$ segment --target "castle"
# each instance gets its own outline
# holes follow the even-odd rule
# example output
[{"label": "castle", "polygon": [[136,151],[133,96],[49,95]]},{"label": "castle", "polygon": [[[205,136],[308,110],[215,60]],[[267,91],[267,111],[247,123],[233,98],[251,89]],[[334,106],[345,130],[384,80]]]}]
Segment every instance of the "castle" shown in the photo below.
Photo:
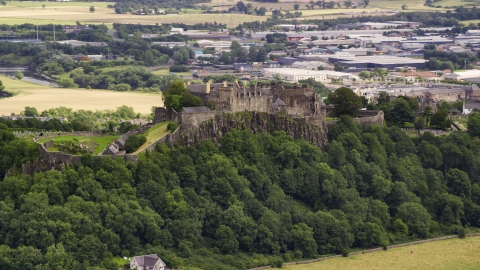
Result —
[{"label": "castle", "polygon": [[[324,122],[326,117],[326,111],[325,106],[320,96],[310,87],[306,85],[298,86],[286,86],[281,83],[272,83],[268,84],[258,83],[252,86],[240,86],[237,81],[234,82],[213,83],[209,82],[205,84],[193,85],[187,84],[186,86],[190,93],[202,99],[204,107],[183,108],[181,112],[168,111],[164,108],[156,108],[155,112],[154,123],[157,123],[169,120],[179,122],[185,127],[197,126],[202,122],[212,119],[215,115],[224,113],[251,112],[263,112],[271,114],[282,114],[291,116],[294,118],[308,118],[313,120],[317,124]],[[210,108],[214,108],[213,112]]]}]

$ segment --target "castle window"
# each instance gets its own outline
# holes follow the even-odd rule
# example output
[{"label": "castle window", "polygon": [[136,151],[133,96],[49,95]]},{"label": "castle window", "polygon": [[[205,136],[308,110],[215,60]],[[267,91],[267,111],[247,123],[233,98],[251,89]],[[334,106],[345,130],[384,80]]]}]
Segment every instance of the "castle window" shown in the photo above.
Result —
[{"label": "castle window", "polygon": [[260,91],[257,91],[257,95],[260,96],[261,96]]},{"label": "castle window", "polygon": [[247,97],[250,97],[250,92],[247,92]]}]

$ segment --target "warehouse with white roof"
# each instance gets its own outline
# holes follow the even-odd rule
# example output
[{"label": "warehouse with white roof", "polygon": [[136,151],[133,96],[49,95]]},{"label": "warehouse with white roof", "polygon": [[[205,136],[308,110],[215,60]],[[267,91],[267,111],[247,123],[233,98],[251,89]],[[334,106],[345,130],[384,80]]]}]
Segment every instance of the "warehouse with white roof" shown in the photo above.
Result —
[{"label": "warehouse with white roof", "polygon": [[300,80],[304,80],[312,78],[316,81],[322,81],[324,82],[333,79],[352,79],[357,77],[349,73],[339,72],[327,70],[310,70],[291,68],[264,68],[264,77],[274,79],[278,75],[284,80],[290,82],[297,82]]}]

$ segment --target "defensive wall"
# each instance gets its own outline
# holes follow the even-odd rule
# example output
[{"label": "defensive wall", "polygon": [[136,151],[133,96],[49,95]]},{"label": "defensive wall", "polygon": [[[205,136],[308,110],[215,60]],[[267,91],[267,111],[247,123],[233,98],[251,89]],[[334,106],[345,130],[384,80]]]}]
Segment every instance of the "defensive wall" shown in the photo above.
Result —
[{"label": "defensive wall", "polygon": [[[431,242],[444,240],[451,239],[459,238],[459,235],[452,235],[448,236],[423,240],[405,243],[387,246],[387,250],[406,246],[410,246],[415,245]],[[342,257],[344,255],[334,255],[332,256],[324,257],[316,259],[307,260],[294,262],[283,263],[282,267],[283,266],[295,265],[300,264],[308,264],[326,260]],[[365,250],[348,253],[348,256],[350,256],[368,253],[375,252],[384,251],[383,246],[378,248],[371,249]],[[265,266],[263,267],[252,268],[248,270],[260,270],[273,268],[270,266]],[[480,233],[474,233],[470,234],[467,234],[466,237],[476,237],[480,236]]]},{"label": "defensive wall", "polygon": [[[24,174],[28,174],[33,176],[34,173],[43,172],[53,169],[58,170],[62,170],[70,165],[81,161],[81,155],[73,155],[62,152],[52,152],[47,150],[47,148],[53,146],[55,140],[50,140],[42,144],[37,142],[36,142],[39,148],[40,156],[36,162],[28,162],[22,165],[21,172]],[[164,135],[159,139],[137,153],[117,155],[92,155],[92,159],[109,158],[115,159],[120,158],[126,162],[136,162],[141,154],[147,151],[153,151],[158,143],[170,143],[172,144],[179,140],[180,136],[180,128],[177,128],[173,133]],[[13,176],[20,168],[11,167],[6,173],[5,177]]]},{"label": "defensive wall", "polygon": [[[271,133],[275,131],[282,131],[296,139],[301,139],[306,141],[313,145],[323,149],[327,140],[327,131],[338,121],[327,121],[321,116],[300,117],[296,118],[279,114],[271,114],[263,112],[246,112],[229,113],[214,111],[208,112],[189,114],[175,114],[183,123],[173,133],[165,135],[137,153],[129,154],[91,156],[95,159],[100,158],[120,158],[126,162],[136,162],[141,154],[147,151],[153,151],[158,143],[178,144],[184,146],[199,146],[203,140],[211,140],[216,143],[220,143],[221,138],[227,133],[234,129],[244,130],[245,129],[251,129],[254,134],[266,132]],[[23,164],[21,169],[23,173],[32,175],[36,172],[40,172],[52,169],[62,170],[67,166],[81,161],[81,156],[73,155],[61,152],[51,152],[46,149],[54,144],[52,139],[43,144],[37,143],[40,149],[40,159],[36,162],[30,162]],[[353,119],[357,124],[366,125],[378,124],[379,126],[383,126],[383,119],[384,115],[382,111],[365,111],[362,114],[366,116]],[[63,133],[60,135],[69,135],[98,136],[98,134],[90,133]],[[6,176],[12,176],[17,168],[13,168],[7,172]]]}]

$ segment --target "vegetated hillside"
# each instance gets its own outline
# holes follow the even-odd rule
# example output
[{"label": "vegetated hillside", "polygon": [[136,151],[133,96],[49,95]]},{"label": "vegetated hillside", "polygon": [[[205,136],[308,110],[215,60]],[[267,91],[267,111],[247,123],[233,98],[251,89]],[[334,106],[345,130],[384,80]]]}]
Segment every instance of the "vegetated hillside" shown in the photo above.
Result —
[{"label": "vegetated hillside", "polygon": [[[325,153],[303,141],[296,141],[281,132],[253,135],[250,130],[229,132],[218,146],[206,140],[198,149],[191,147],[171,148],[161,145],[134,164],[108,158],[97,160],[85,155],[80,163],[62,172],[52,171],[33,177],[22,175],[4,179],[0,185],[0,264],[7,269],[34,269],[85,269],[92,265],[107,269],[118,269],[110,257],[156,253],[171,267],[191,266],[203,269],[240,269],[314,257],[320,254],[345,253],[352,248],[364,248],[448,233],[465,233],[464,227],[479,225],[480,204],[479,171],[480,140],[465,134],[453,133],[447,137],[435,137],[430,132],[413,139],[397,128],[357,127],[351,118],[343,117],[329,132],[329,142]],[[7,158],[0,147],[0,161]]]}]

